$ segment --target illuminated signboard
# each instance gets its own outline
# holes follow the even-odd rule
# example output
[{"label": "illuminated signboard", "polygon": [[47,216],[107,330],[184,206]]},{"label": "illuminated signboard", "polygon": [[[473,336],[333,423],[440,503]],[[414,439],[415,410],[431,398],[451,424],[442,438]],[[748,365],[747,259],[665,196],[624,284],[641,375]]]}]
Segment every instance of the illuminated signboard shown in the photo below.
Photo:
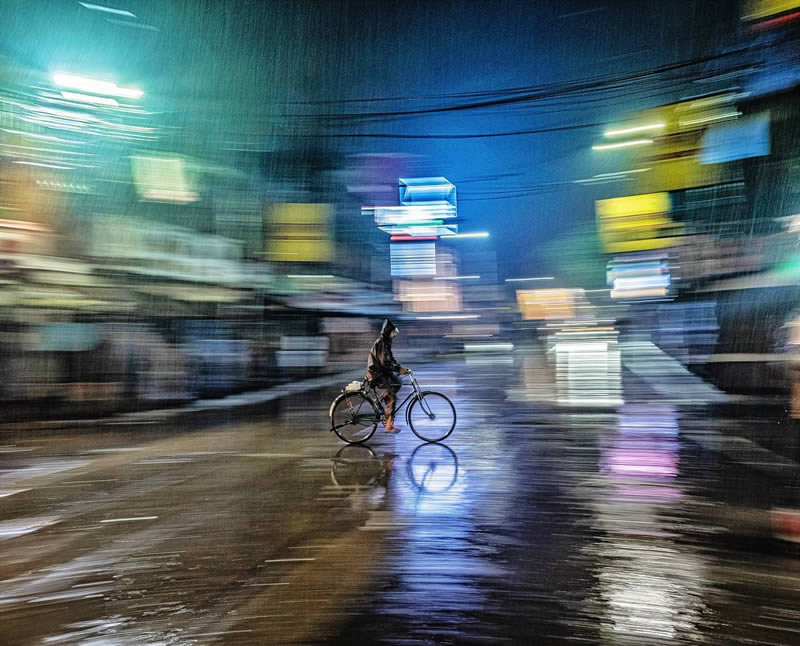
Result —
[{"label": "illuminated signboard", "polygon": [[456,186],[444,177],[425,177],[423,178],[399,178],[399,197],[401,204],[408,205],[422,203],[449,203],[455,211],[456,201]]},{"label": "illuminated signboard", "polygon": [[761,20],[794,11],[800,8],[800,1],[796,0],[744,0],[742,8],[742,20],[749,21]]},{"label": "illuminated signboard", "polygon": [[193,190],[186,175],[184,160],[179,157],[157,156],[131,156],[131,163],[134,182],[138,193],[142,200],[161,202],[186,203],[194,202],[199,200],[199,195]]},{"label": "illuminated signboard", "polygon": [[666,248],[679,244],[683,229],[682,225],[671,220],[668,214],[672,208],[668,193],[653,193],[595,201],[597,219],[598,233],[606,253],[618,253]]},{"label": "illuminated signboard", "polygon": [[[718,184],[722,173],[722,168],[714,164],[701,164],[699,157],[701,152],[704,133],[710,128],[724,124],[734,123],[741,115],[736,107],[737,96],[732,93],[722,93],[657,107],[636,113],[627,122],[615,125],[608,133],[625,133],[636,129],[636,125],[625,128],[626,124],[643,124],[658,129],[646,132],[648,145],[634,146],[629,149],[632,193],[653,193],[665,191],[675,191]],[[642,135],[633,132],[629,137],[640,139]]]},{"label": "illuminated signboard", "polygon": [[362,207],[362,213],[371,216],[381,230],[394,236],[421,237],[426,237],[445,235],[452,235],[458,232],[458,226],[453,220],[456,216],[455,207],[445,202],[434,202],[431,203],[396,206]]},{"label": "illuminated signboard", "polygon": [[555,319],[560,320],[573,318],[575,314],[575,302],[578,292],[565,289],[528,289],[524,290],[517,290],[516,297],[523,320],[550,320]]},{"label": "illuminated signboard", "polygon": [[404,310],[414,312],[453,312],[462,310],[460,285],[455,284],[451,281],[425,280],[414,279],[416,280],[396,280],[394,287],[397,300],[403,303]]},{"label": "illuminated signboard", "polygon": [[702,148],[700,155],[700,164],[714,164],[760,156],[770,155],[770,118],[768,113],[764,113],[711,127],[705,133],[701,142]]},{"label": "illuminated signboard", "polygon": [[409,240],[416,238],[429,239],[444,235],[452,235],[458,232],[458,226],[454,223],[457,216],[455,186],[444,177],[426,177],[422,178],[399,178],[399,206],[384,206],[362,207],[362,213],[371,216],[381,230],[392,235],[392,241]]},{"label": "illuminated signboard", "polygon": [[307,203],[283,203],[274,205],[267,214],[265,250],[267,259],[272,261],[287,262],[329,262],[334,257],[330,236],[331,207],[327,204]]},{"label": "illuminated signboard", "polygon": [[432,276],[436,275],[436,248],[434,242],[395,242],[390,244],[391,275],[397,277]]}]

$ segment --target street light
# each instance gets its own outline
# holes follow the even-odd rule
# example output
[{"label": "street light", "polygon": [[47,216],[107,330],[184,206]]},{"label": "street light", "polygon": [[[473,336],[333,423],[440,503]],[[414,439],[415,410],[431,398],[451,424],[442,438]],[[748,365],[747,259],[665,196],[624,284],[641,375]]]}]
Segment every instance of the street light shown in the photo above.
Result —
[{"label": "street light", "polygon": [[142,90],[134,88],[125,88],[117,86],[114,82],[92,79],[64,73],[55,73],[53,76],[53,82],[57,86],[89,93],[131,99],[139,99],[144,93]]},{"label": "street light", "polygon": [[652,144],[654,140],[648,139],[635,139],[637,140],[632,140],[609,144],[592,145],[592,150],[600,151],[616,149],[635,146]]},{"label": "street light", "polygon": [[604,137],[612,137],[653,130],[660,130],[666,127],[664,123],[654,123],[645,125],[631,127],[613,130],[604,131]]},{"label": "street light", "polygon": [[102,12],[133,18],[137,18],[137,16],[131,12],[126,10],[118,9],[106,6],[83,2],[77,2],[83,7],[90,10]]}]

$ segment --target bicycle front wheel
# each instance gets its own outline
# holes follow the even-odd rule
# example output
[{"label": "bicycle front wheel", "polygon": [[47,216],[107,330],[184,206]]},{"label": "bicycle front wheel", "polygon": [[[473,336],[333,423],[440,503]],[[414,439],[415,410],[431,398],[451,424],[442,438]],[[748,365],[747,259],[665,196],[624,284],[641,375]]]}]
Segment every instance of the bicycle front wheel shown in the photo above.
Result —
[{"label": "bicycle front wheel", "polygon": [[330,417],[333,430],[339,438],[350,444],[356,444],[366,441],[373,435],[380,420],[380,415],[372,401],[360,393],[347,393],[339,396],[332,406]]},{"label": "bicycle front wheel", "polygon": [[407,411],[407,420],[412,431],[421,439],[427,442],[438,442],[443,440],[451,434],[455,427],[457,418],[455,408],[451,400],[441,393],[426,391],[412,401]]}]

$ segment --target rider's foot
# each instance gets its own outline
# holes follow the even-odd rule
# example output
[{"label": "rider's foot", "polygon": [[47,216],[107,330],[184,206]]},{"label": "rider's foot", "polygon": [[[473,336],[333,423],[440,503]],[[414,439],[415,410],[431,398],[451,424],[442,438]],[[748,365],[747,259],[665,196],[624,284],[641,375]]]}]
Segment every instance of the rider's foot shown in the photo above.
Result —
[{"label": "rider's foot", "polygon": [[387,426],[385,429],[385,432],[391,434],[395,434],[399,433],[401,429],[395,426],[391,426],[391,427]]}]

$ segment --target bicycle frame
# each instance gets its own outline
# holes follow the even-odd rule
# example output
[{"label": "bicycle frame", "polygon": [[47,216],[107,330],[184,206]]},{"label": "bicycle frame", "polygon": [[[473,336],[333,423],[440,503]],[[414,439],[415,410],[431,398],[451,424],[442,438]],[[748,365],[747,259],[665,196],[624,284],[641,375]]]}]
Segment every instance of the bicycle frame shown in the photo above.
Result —
[{"label": "bicycle frame", "polygon": [[[417,381],[414,377],[412,372],[409,371],[409,380],[413,390],[406,397],[401,404],[395,406],[395,415],[400,412],[405,405],[415,398],[419,398],[421,394],[421,390]],[[362,391],[378,406],[378,409],[382,411],[381,419],[385,418],[385,412],[379,397],[374,388],[369,386]]]}]

